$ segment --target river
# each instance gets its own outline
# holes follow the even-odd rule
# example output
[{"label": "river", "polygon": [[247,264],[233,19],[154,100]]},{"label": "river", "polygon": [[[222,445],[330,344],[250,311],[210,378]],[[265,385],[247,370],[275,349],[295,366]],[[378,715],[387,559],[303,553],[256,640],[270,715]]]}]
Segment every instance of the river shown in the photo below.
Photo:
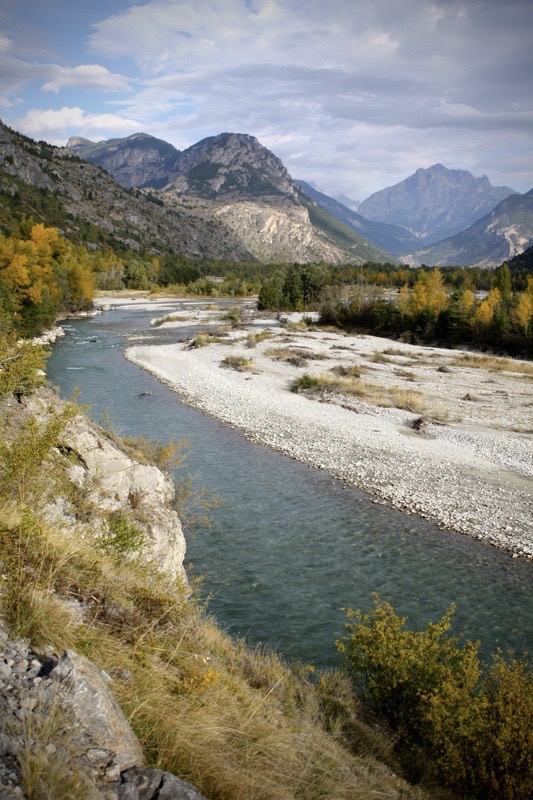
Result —
[{"label": "river", "polygon": [[[229,632],[322,668],[340,663],[334,640],[343,634],[344,607],[370,608],[372,591],[393,604],[414,628],[440,617],[453,601],[457,607],[453,630],[482,642],[481,654],[486,657],[498,647],[521,652],[532,647],[533,600],[531,590],[532,565],[476,540],[436,528],[429,523],[375,503],[364,492],[345,487],[327,475],[246,440],[236,431],[226,427],[181,402],[176,394],[122,356],[126,345],[168,343],[191,334],[191,329],[164,330],[149,325],[150,319],[180,308],[179,302],[152,308],[133,303],[91,318],[65,321],[66,335],[57,341],[48,364],[48,377],[66,399],[76,388],[94,420],[110,419],[116,431],[125,435],[142,435],[160,441],[188,437],[190,443],[185,471],[194,474],[196,486],[204,486],[219,495],[223,504],[212,511],[212,528],[186,531],[188,575],[203,577],[202,590],[218,623]],[[183,468],[175,475],[178,481],[184,478]]]}]

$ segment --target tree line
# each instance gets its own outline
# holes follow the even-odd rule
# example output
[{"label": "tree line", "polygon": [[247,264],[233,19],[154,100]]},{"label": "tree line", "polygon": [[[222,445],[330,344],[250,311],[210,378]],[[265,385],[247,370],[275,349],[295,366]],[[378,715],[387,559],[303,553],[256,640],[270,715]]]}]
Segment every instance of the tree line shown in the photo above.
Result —
[{"label": "tree line", "polygon": [[275,310],[296,310],[319,309],[320,323],[402,340],[415,344],[437,344],[445,346],[469,345],[515,355],[531,356],[533,352],[533,274],[513,274],[506,262],[497,271],[484,270],[424,268],[418,269],[399,268],[383,269],[383,265],[333,270],[322,266],[294,265],[274,273],[272,277],[263,281],[259,294],[259,308]]}]

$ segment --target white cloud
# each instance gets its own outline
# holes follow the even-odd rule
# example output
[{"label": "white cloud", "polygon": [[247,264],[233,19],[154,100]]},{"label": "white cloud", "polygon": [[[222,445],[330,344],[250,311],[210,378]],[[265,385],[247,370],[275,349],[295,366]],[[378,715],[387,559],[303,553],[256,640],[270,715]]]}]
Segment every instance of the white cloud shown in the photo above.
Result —
[{"label": "white cloud", "polygon": [[102,114],[88,113],[78,107],[64,107],[60,109],[30,110],[18,122],[17,128],[30,137],[46,140],[59,146],[64,144],[71,135],[80,134],[88,138],[100,139],[115,135],[127,135],[139,129],[138,121],[111,114]]},{"label": "white cloud", "polygon": [[62,88],[73,87],[89,91],[100,91],[109,93],[129,90],[129,82],[127,78],[121,75],[111,73],[107,68],[97,64],[84,64],[72,68],[55,65],[47,65],[43,70],[51,77],[43,86],[43,91],[58,93]]}]

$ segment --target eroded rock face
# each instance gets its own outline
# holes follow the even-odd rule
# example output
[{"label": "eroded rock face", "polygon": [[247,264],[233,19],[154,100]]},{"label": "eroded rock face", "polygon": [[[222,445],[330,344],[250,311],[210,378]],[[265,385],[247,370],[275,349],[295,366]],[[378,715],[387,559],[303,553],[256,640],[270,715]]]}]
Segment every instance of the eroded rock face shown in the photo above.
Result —
[{"label": "eroded rock face", "polygon": [[[92,535],[105,535],[108,531],[108,517],[110,512],[120,512],[128,516],[145,537],[139,556],[145,561],[153,564],[172,581],[178,578],[187,582],[183,565],[186,549],[186,544],[178,514],[170,506],[174,496],[174,486],[171,478],[155,466],[142,464],[129,457],[101,428],[84,416],[78,415],[71,420],[60,435],[58,459],[63,458],[63,469],[74,485],[84,493],[91,510],[89,520],[83,520],[73,502],[60,488],[53,492],[44,513],[51,522],[81,533],[85,530]],[[9,412],[13,424],[34,415],[41,426],[65,405],[53,392],[43,389],[19,404],[12,400]],[[61,467],[49,467],[53,473]]]},{"label": "eroded rock face", "polygon": [[343,263],[346,259],[345,252],[320,236],[310,221],[306,207],[286,204],[278,206],[248,201],[233,203],[226,203],[216,208],[216,214],[224,221],[227,226],[239,234],[247,249],[260,261],[264,261],[271,257],[280,262],[306,262],[314,260],[332,263]]},{"label": "eroded rock face", "polygon": [[158,569],[173,578],[179,576],[185,579],[183,564],[186,546],[180,521],[176,512],[168,507],[174,496],[174,488],[172,480],[155,466],[141,464],[131,459],[100,430],[84,417],[78,416],[69,424],[62,437],[64,442],[77,456],[81,463],[77,468],[74,479],[91,486],[90,498],[98,507],[112,511],[136,509],[136,524],[145,532],[145,545],[143,549],[143,558],[157,565]]}]

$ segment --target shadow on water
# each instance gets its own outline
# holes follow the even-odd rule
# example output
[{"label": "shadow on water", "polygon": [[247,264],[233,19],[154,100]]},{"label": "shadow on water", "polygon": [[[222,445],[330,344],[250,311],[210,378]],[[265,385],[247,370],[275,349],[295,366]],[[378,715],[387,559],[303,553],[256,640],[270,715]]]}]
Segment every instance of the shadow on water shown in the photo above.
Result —
[{"label": "shadow on water", "polygon": [[129,307],[102,314],[92,319],[68,321],[66,335],[56,343],[48,368],[49,378],[65,398],[79,387],[81,402],[89,405],[92,416],[100,422],[105,411],[117,431],[126,435],[143,435],[161,441],[188,436],[190,443],[186,468],[197,475],[198,484],[212,489],[223,498],[223,506],[213,511],[213,528],[188,533],[188,574],[204,576],[203,590],[210,599],[209,607],[221,625],[236,635],[244,635],[251,642],[262,642],[292,657],[323,666],[338,663],[334,642],[342,632],[344,607],[369,608],[374,590],[408,617],[415,628],[440,617],[452,602],[456,603],[455,629],[474,639],[481,639],[485,658],[499,646],[520,652],[532,645],[531,563],[518,561],[488,545],[439,529],[424,521],[374,503],[364,492],[344,486],[327,475],[247,441],[238,433],[180,402],[178,397],[149,374],[122,358],[127,343],[169,343],[192,334],[192,330],[150,328],[149,321],[158,312]]}]

